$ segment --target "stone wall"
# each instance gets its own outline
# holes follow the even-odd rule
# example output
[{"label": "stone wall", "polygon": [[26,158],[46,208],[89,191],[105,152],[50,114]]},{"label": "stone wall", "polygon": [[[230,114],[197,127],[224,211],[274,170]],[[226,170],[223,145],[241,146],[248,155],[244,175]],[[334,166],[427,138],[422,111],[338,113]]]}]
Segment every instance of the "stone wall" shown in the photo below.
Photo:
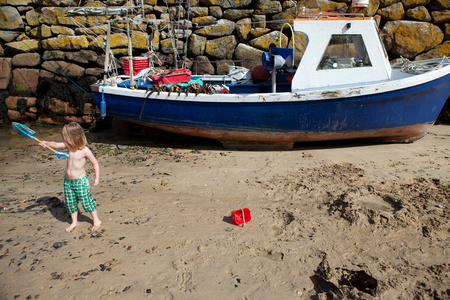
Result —
[{"label": "stone wall", "polygon": [[[48,124],[61,124],[71,121],[92,124],[99,115],[90,93],[89,84],[99,79],[103,69],[106,29],[106,21],[115,18],[107,15],[85,16],[80,15],[68,16],[67,11],[78,7],[116,8],[131,5],[143,7],[146,18],[166,21],[191,20],[187,23],[162,23],[158,25],[135,24],[131,31],[134,56],[145,54],[150,56],[157,67],[172,67],[186,58],[189,62],[187,66],[196,74],[228,74],[228,65],[240,65],[251,69],[260,64],[261,53],[268,50],[270,43],[280,43],[291,48],[294,38],[297,61],[301,58],[306,38],[298,32],[293,38],[287,25],[281,33],[282,24],[292,21],[302,11],[358,12],[375,17],[378,22],[384,43],[391,59],[402,56],[411,60],[419,60],[450,55],[450,0],[371,0],[368,8],[352,8],[349,0],[339,1],[317,0],[182,0],[181,2],[191,1],[189,11],[186,4],[179,5],[180,0],[146,0],[126,3],[126,0],[83,1],[59,0],[0,0],[0,121],[30,121]],[[114,24],[110,43],[116,62],[120,65],[120,58],[127,55],[126,25]],[[173,40],[172,35],[179,39]]]}]

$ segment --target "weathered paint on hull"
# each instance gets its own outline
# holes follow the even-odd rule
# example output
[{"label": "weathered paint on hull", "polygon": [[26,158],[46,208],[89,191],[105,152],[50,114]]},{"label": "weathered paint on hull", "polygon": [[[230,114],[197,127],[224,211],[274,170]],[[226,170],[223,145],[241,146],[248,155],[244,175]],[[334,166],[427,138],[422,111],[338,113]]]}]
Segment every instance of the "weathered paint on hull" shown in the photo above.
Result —
[{"label": "weathered paint on hull", "polygon": [[137,122],[132,121],[139,124],[175,133],[204,138],[218,140],[227,148],[245,148],[264,145],[272,146],[277,149],[288,149],[292,148],[294,142],[309,142],[339,140],[356,139],[368,139],[383,142],[412,142],[425,136],[433,124],[432,122],[402,127],[360,131],[336,132],[314,132],[282,133],[246,131],[247,132],[241,132],[221,130],[207,130],[200,128],[169,126]]}]

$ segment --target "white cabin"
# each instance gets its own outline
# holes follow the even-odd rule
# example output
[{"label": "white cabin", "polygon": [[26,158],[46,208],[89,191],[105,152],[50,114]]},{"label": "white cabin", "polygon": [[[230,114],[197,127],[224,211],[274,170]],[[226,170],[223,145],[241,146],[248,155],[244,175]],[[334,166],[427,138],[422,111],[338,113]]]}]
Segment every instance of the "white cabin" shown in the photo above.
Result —
[{"label": "white cabin", "polygon": [[387,54],[380,37],[376,21],[372,18],[356,15],[341,15],[324,13],[303,16],[294,20],[294,32],[304,32],[308,37],[306,49],[293,79],[292,88],[293,93],[327,87],[337,86],[342,87],[346,85],[357,84],[388,80],[390,79],[392,71]]}]

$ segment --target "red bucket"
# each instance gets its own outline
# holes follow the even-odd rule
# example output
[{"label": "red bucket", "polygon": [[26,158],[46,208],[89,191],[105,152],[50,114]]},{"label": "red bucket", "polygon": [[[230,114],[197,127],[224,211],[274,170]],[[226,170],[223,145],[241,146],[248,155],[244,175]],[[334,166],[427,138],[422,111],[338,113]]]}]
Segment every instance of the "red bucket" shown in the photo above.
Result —
[{"label": "red bucket", "polygon": [[248,208],[245,208],[241,209],[232,211],[232,218],[234,222],[238,225],[244,225],[250,221],[251,220],[251,216],[250,211]]},{"label": "red bucket", "polygon": [[[149,59],[146,57],[133,57],[132,62],[133,60],[133,76],[138,74],[140,71],[149,67]],[[126,75],[129,76],[130,72],[129,57],[122,57],[123,67]]]}]

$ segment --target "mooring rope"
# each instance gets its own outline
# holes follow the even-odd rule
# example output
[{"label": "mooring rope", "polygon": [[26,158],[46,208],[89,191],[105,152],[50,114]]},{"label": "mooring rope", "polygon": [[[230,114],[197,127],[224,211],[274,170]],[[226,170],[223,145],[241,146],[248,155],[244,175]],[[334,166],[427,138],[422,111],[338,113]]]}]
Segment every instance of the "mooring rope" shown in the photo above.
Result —
[{"label": "mooring rope", "polygon": [[421,61],[413,62],[405,58],[401,57],[398,59],[391,65],[393,69],[399,69],[403,72],[411,74],[422,74],[431,71],[439,69],[446,65],[450,64],[450,59],[444,55],[441,61],[432,60],[434,61]]}]

